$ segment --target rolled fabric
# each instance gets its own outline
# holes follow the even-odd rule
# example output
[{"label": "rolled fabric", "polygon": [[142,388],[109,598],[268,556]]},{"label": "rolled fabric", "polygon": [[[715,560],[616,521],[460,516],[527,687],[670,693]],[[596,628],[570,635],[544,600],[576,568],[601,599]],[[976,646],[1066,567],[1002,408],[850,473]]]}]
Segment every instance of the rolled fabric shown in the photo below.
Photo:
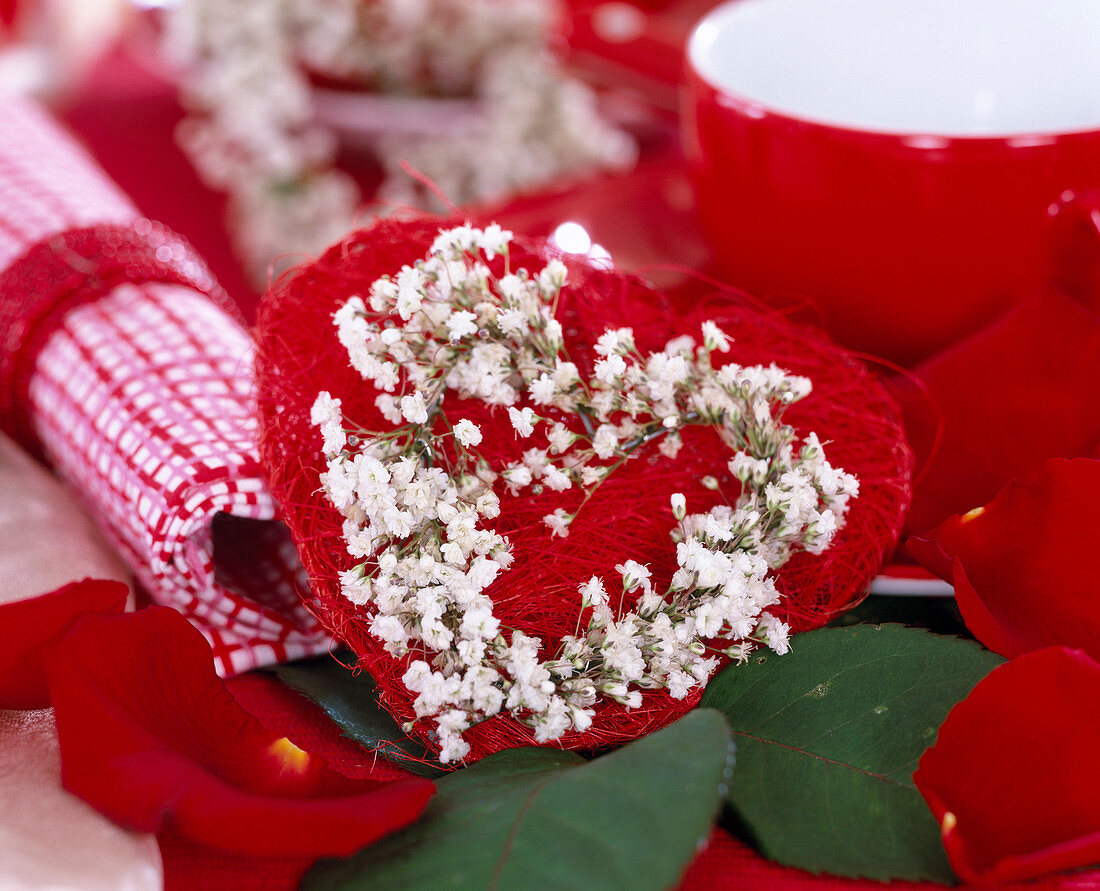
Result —
[{"label": "rolled fabric", "polygon": [[231,303],[187,243],[167,230],[143,218],[93,161],[37,107],[23,100],[0,98],[0,425],[30,448],[37,449],[69,484],[154,601],[179,609],[211,640],[219,673],[226,675],[327,650],[330,640],[297,596],[307,583],[287,533],[275,520],[277,509],[261,478],[256,453],[252,393],[252,342]]}]

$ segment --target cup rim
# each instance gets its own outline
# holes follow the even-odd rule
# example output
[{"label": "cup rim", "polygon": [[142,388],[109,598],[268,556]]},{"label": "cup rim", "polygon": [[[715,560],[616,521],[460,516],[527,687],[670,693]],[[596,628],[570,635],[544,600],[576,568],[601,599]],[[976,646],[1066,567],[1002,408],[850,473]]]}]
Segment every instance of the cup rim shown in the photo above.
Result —
[{"label": "cup rim", "polygon": [[868,138],[899,142],[911,148],[926,150],[942,149],[952,145],[971,145],[976,147],[996,145],[1017,148],[1028,148],[1051,144],[1060,140],[1100,136],[1100,119],[1091,127],[1056,129],[1033,128],[984,134],[963,134],[944,131],[915,129],[911,130],[863,126],[801,114],[780,108],[715,81],[705,73],[699,60],[704,35],[715,19],[722,19],[744,2],[759,2],[759,0],[726,0],[705,14],[692,28],[685,46],[685,61],[690,74],[710,88],[720,99],[721,104],[745,116],[756,119],[770,119],[803,128],[809,127],[832,131],[855,138]]}]

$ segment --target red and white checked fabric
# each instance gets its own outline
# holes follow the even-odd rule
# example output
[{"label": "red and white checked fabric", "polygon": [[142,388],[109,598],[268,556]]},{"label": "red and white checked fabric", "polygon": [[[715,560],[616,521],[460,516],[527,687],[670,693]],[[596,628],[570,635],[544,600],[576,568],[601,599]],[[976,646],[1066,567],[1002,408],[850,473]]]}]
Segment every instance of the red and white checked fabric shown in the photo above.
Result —
[{"label": "red and white checked fabric", "polygon": [[[226,674],[326,651],[331,640],[297,595],[308,585],[287,532],[275,519],[277,509],[261,478],[255,443],[256,428],[252,404],[252,342],[240,322],[208,296],[193,288],[156,279],[195,281],[196,275],[160,275],[161,264],[196,265],[160,241],[148,264],[123,265],[123,275],[132,270],[132,283],[114,285],[54,315],[32,358],[26,389],[15,396],[43,453],[83,501],[155,601],[178,608],[211,640],[219,672]],[[92,260],[51,247],[83,227],[103,223],[121,224],[119,240],[127,245],[153,229],[85,154],[38,109],[24,101],[0,98],[0,280],[9,286],[0,296],[0,320],[9,319],[29,300],[10,283],[52,280],[35,268],[46,244],[46,263],[68,262],[66,283]],[[99,229],[82,235],[82,245],[99,237]]]},{"label": "red and white checked fabric", "polygon": [[47,237],[68,229],[103,223],[132,224],[140,215],[130,201],[96,166],[93,160],[71,139],[61,132],[44,111],[29,101],[0,95],[0,269],[6,269],[31,246]]}]

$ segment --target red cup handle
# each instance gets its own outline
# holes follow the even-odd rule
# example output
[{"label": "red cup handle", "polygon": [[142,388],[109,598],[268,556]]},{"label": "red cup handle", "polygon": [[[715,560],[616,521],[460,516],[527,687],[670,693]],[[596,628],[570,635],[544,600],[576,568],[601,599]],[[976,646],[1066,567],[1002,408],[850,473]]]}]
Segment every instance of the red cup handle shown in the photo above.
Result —
[{"label": "red cup handle", "polygon": [[1100,313],[1100,190],[1077,192],[1068,190],[1049,206],[1048,212],[1051,222],[1051,282],[1060,290],[1094,311]]}]

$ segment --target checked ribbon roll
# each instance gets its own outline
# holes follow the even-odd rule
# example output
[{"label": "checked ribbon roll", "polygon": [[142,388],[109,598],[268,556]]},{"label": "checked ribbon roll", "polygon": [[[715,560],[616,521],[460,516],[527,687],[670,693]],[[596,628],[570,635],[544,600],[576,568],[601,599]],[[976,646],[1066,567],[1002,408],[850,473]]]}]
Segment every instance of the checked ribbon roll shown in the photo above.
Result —
[{"label": "checked ribbon roll", "polygon": [[327,650],[330,640],[298,596],[308,583],[259,470],[253,404],[253,344],[235,307],[184,240],[142,216],[86,153],[40,109],[24,100],[1,98],[0,103],[0,427],[45,459],[77,494],[154,601],[177,608],[211,641],[218,671],[226,675]]}]

